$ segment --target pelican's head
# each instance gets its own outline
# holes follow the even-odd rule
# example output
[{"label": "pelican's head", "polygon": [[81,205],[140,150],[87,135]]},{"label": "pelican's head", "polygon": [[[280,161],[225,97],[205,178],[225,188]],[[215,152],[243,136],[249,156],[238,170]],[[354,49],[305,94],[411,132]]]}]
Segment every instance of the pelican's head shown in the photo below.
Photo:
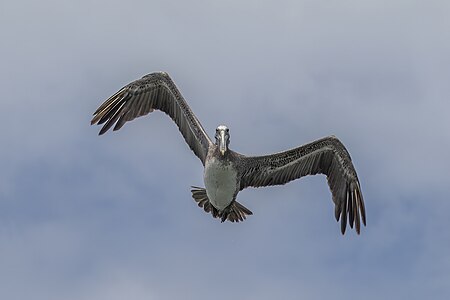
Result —
[{"label": "pelican's head", "polygon": [[225,125],[221,125],[217,127],[215,135],[216,145],[220,146],[219,147],[219,150],[223,157],[227,151],[230,140],[229,130]]}]

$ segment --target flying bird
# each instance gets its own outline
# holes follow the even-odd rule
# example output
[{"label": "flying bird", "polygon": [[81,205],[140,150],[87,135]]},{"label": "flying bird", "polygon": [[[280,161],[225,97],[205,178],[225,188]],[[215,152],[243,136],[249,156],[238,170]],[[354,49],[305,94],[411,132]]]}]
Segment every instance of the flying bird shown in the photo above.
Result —
[{"label": "flying bird", "polygon": [[113,126],[113,131],[118,130],[127,122],[156,110],[162,111],[171,117],[178,127],[188,145],[204,166],[204,180],[205,188],[192,186],[192,197],[203,210],[222,221],[241,222],[253,213],[236,200],[239,192],[248,187],[259,187],[285,184],[291,181],[308,175],[325,174],[335,206],[335,219],[341,222],[341,231],[344,235],[348,221],[351,228],[355,225],[356,233],[360,233],[360,223],[366,224],[365,208],[359,181],[349,153],[341,142],[334,136],[326,137],[287,151],[261,156],[245,156],[230,149],[230,130],[224,125],[218,126],[212,141],[172,80],[166,72],[154,72],[126,85],[108,99],[94,112],[91,124],[104,124],[99,133],[103,134]]}]

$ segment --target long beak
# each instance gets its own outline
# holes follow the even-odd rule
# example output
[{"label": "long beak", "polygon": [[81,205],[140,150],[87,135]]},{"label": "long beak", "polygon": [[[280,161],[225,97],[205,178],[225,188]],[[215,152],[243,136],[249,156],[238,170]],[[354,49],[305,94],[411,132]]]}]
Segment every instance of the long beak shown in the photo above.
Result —
[{"label": "long beak", "polygon": [[220,138],[219,145],[219,149],[222,155],[222,157],[225,153],[227,149],[225,148],[227,148],[225,138],[225,131],[220,131]]}]

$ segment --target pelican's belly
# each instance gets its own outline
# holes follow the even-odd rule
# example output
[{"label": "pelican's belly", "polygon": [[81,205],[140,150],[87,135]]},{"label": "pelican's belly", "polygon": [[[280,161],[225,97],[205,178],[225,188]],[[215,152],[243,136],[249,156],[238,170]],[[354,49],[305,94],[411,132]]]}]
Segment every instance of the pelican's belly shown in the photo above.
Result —
[{"label": "pelican's belly", "polygon": [[207,162],[205,166],[204,177],[204,181],[207,195],[212,205],[216,208],[222,210],[228,206],[232,201],[236,190],[237,184],[237,174],[236,170],[232,167],[230,163],[226,164],[214,158]]}]

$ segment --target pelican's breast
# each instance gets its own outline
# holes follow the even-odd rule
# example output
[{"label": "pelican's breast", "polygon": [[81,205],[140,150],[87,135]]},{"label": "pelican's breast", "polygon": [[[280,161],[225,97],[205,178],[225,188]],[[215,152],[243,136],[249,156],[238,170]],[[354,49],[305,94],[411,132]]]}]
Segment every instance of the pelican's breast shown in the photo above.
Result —
[{"label": "pelican's breast", "polygon": [[233,167],[231,162],[223,161],[213,157],[205,162],[204,181],[207,195],[212,205],[219,210],[222,210],[228,206],[233,200],[237,187],[237,170]]}]

